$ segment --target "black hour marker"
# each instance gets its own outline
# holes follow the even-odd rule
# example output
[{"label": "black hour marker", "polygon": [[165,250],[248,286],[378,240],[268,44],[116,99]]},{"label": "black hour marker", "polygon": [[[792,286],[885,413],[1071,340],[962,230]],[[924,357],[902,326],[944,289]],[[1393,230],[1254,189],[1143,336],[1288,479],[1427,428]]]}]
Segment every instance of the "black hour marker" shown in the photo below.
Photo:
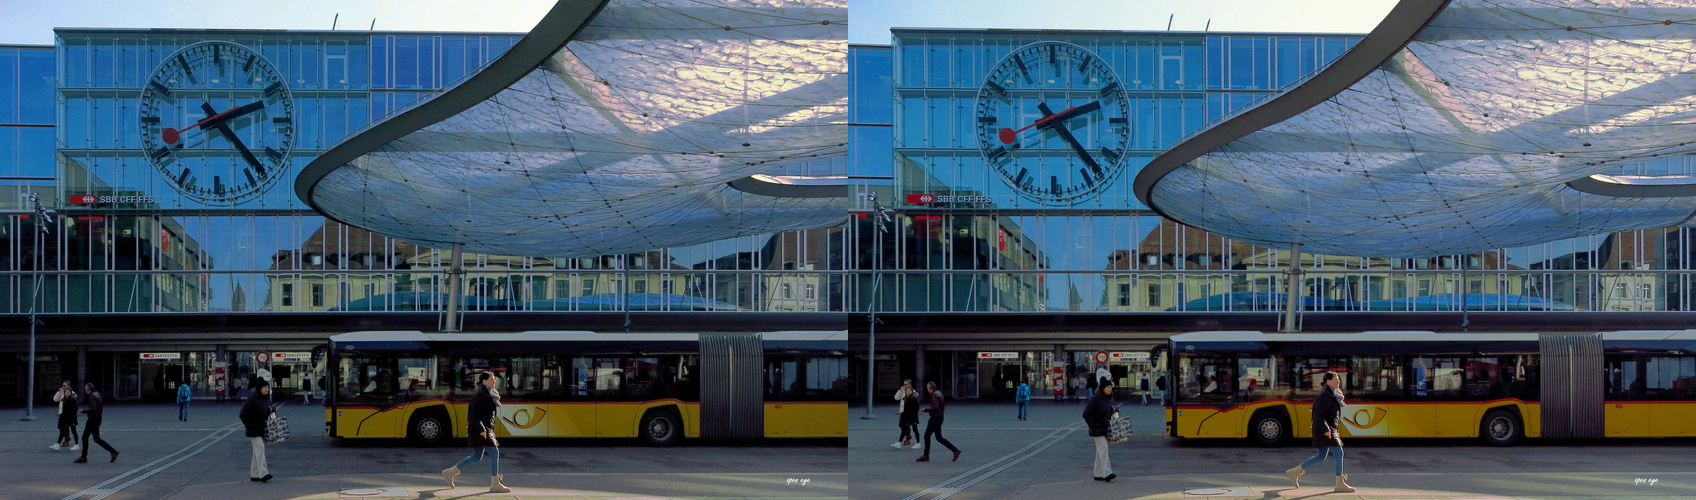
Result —
[{"label": "black hour marker", "polygon": [[256,56],[250,55],[246,60],[242,68],[243,73],[250,72],[251,67],[255,64]]},{"label": "black hour marker", "polygon": [[1084,181],[1087,187],[1094,187],[1094,178],[1084,169],[1079,169],[1080,174]]},{"label": "black hour marker", "polygon": [[997,118],[993,116],[981,116],[976,120],[980,123],[987,123],[991,124],[997,122]]},{"label": "black hour marker", "polygon": [[986,82],[986,86],[990,91],[1003,97],[1007,97],[1007,90],[1002,86],[995,82],[991,81],[992,82]]},{"label": "black hour marker", "polygon": [[1053,195],[1058,196],[1062,194],[1063,189],[1058,181],[1057,176],[1051,176],[1051,191]]},{"label": "black hour marker", "polygon": [[1049,57],[1051,65],[1057,65],[1057,46],[1053,45],[1049,45]]},{"label": "black hour marker", "polygon": [[1081,59],[1077,71],[1080,73],[1088,73],[1090,60],[1088,59]]},{"label": "black hour marker", "polygon": [[1105,156],[1113,163],[1117,163],[1120,159],[1120,155],[1116,152],[1108,148],[1101,148],[1100,150],[1104,156]]},{"label": "black hour marker", "polygon": [[189,169],[185,168],[181,172],[176,178],[175,181],[177,185],[185,187],[189,186],[188,179],[191,173]]},{"label": "black hour marker", "polygon": [[160,123],[160,118],[153,116],[144,116],[140,118],[141,123],[145,124],[156,125]]},{"label": "black hour marker", "polygon": [[214,192],[218,195],[223,195],[225,191],[224,187],[221,181],[221,176],[214,176]]},{"label": "black hour marker", "polygon": [[1028,77],[1028,69],[1019,56],[1016,55],[1012,57],[1013,61],[1020,71]]},{"label": "black hour marker", "polygon": [[192,72],[192,68],[188,64],[185,57],[179,53],[176,58],[180,66],[182,67],[184,74],[189,80],[192,83],[199,84]]},{"label": "black hour marker", "polygon": [[1109,119],[1109,123],[1112,124],[1121,125],[1128,124],[1128,119],[1123,117],[1113,117]]},{"label": "black hour marker", "polygon": [[1022,168],[1016,176],[1013,183],[1016,185],[1024,185],[1024,180],[1028,173],[1028,169]]},{"label": "black hour marker", "polygon": [[211,45],[212,53],[212,61],[214,65],[220,65],[221,61],[220,46],[216,45]]},{"label": "black hour marker", "polygon": [[171,89],[157,81],[153,81],[148,85],[152,88],[165,96],[169,97],[171,93]]},{"label": "black hour marker", "polygon": [[257,185],[259,184],[254,175],[252,171],[248,169],[243,169],[242,171],[248,181],[250,185]]},{"label": "black hour marker", "polygon": [[992,151],[988,158],[990,162],[997,163],[1003,160],[1008,155],[1009,151],[1007,147],[1000,147],[993,151]]},{"label": "black hour marker", "polygon": [[264,150],[265,154],[275,160],[279,161],[283,159],[283,153],[271,147],[267,146]]},{"label": "black hour marker", "polygon": [[292,119],[286,116],[280,117],[274,117],[272,120],[273,124],[283,125],[291,123]]},{"label": "black hour marker", "polygon": [[1106,97],[1115,92],[1117,92],[1119,87],[1117,82],[1113,82],[1101,89],[1100,94],[1101,96]]},{"label": "black hour marker", "polygon": [[264,93],[268,97],[281,92],[283,87],[282,86],[282,82],[278,81],[265,88]]},{"label": "black hour marker", "polygon": [[152,160],[157,161],[169,154],[170,152],[169,148],[165,147],[160,147],[149,152],[149,156]]}]

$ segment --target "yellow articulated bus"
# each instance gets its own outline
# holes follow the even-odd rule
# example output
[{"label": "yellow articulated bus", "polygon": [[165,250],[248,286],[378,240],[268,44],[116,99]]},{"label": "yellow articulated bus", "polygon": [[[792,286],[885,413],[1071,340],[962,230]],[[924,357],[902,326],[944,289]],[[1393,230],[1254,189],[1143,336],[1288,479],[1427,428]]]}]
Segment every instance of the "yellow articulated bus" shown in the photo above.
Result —
[{"label": "yellow articulated bus", "polygon": [[466,415],[477,372],[491,371],[499,376],[502,406],[497,417],[497,436],[504,438],[637,438],[652,446],[670,446],[682,438],[735,439],[770,438],[847,438],[847,335],[845,331],[724,334],[604,334],[591,332],[427,333],[415,331],[367,331],[331,336],[326,355],[326,429],[335,438],[406,438],[425,445],[466,438]]},{"label": "yellow articulated bus", "polygon": [[1495,446],[1513,445],[1523,437],[1548,438],[1659,437],[1696,436],[1696,330],[1677,331],[1627,331],[1584,334],[1437,334],[1429,332],[1373,332],[1346,334],[1268,334],[1252,331],[1198,332],[1175,336],[1155,350],[1171,353],[1164,373],[1172,390],[1166,407],[1169,436],[1183,438],[1244,438],[1268,447],[1311,437],[1310,408],[1325,372],[1341,373],[1347,405],[1342,413],[1342,434],[1346,437],[1438,437],[1479,438]]}]

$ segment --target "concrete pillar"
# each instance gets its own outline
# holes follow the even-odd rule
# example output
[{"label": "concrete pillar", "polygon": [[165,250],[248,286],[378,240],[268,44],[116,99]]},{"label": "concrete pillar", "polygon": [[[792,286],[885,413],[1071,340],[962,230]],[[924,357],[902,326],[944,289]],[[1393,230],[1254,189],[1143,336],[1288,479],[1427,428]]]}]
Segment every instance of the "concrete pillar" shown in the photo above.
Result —
[{"label": "concrete pillar", "polygon": [[914,380],[915,390],[923,392],[926,379],[925,350],[924,346],[921,345],[914,348],[915,356],[915,375]]},{"label": "concrete pillar", "polygon": [[87,358],[88,350],[87,346],[79,346],[77,349],[77,367],[75,387],[80,393],[82,384],[87,382],[88,361]]}]

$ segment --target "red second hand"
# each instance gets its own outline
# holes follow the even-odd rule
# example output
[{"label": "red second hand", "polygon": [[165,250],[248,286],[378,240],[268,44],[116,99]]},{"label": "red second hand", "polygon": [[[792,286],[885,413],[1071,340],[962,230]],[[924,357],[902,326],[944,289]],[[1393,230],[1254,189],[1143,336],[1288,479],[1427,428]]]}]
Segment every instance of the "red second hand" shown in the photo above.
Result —
[{"label": "red second hand", "polygon": [[1006,144],[1012,144],[1016,139],[1017,133],[1033,127],[1041,125],[1051,120],[1055,117],[1062,116],[1078,107],[1074,106],[1050,115],[1036,121],[1031,124],[1016,130],[1011,128],[1002,128],[998,133],[1000,141]]},{"label": "red second hand", "polygon": [[205,124],[239,110],[239,105],[226,111],[202,120],[194,124],[180,130],[171,128],[167,128],[162,131],[162,138],[168,144],[175,144],[180,138],[180,134],[189,130],[200,127]]}]

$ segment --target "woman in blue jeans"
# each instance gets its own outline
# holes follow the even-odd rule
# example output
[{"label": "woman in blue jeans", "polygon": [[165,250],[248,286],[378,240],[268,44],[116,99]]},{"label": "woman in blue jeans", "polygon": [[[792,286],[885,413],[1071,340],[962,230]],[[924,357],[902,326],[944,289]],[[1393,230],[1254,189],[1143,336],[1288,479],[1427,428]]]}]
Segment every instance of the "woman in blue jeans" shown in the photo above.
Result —
[{"label": "woman in blue jeans", "polygon": [[1345,482],[1347,476],[1343,472],[1343,450],[1340,438],[1340,421],[1341,410],[1344,404],[1344,397],[1340,387],[1341,382],[1340,375],[1335,372],[1326,372],[1323,376],[1321,390],[1311,407],[1312,415],[1312,443],[1318,449],[1316,453],[1296,467],[1285,471],[1293,486],[1299,488],[1299,476],[1305,473],[1306,468],[1314,466],[1330,455],[1335,465],[1335,492],[1352,492],[1357,491]]},{"label": "woman in blue jeans", "polygon": [[484,371],[478,374],[477,386],[470,403],[468,411],[468,445],[472,447],[472,453],[453,467],[442,471],[450,489],[455,487],[454,477],[461,473],[461,468],[467,467],[477,462],[486,454],[489,458],[491,478],[490,492],[510,492],[511,489],[502,484],[502,477],[499,473],[499,450],[495,432],[495,419],[500,403],[498,392],[495,388],[497,384],[497,378],[492,372]]}]

